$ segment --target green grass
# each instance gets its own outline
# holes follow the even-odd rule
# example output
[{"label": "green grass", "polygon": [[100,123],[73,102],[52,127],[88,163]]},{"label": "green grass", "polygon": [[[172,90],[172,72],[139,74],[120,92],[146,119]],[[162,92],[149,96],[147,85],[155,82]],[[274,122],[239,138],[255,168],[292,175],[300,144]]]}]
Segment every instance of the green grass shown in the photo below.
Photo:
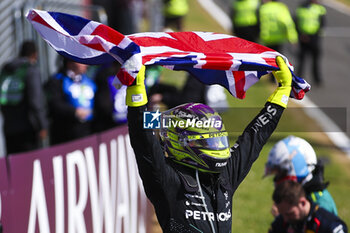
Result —
[{"label": "green grass", "polygon": [[[268,177],[263,179],[264,167],[268,153],[274,144],[279,140],[291,134],[304,138],[312,144],[319,158],[325,158],[328,162],[325,169],[325,179],[331,182],[328,189],[332,195],[337,205],[339,216],[350,226],[350,204],[349,200],[350,186],[350,159],[345,157],[339,150],[334,147],[325,134],[317,131],[319,127],[313,120],[308,118],[303,112],[292,110],[297,106],[293,103],[289,102],[288,108],[284,113],[281,119],[278,127],[262,150],[259,158],[254,164],[251,171],[239,187],[235,194],[233,202],[233,221],[232,232],[243,232],[247,233],[266,232],[273,218],[270,212],[272,201],[271,197],[273,190],[272,179]],[[249,89],[245,99],[241,100],[234,98],[228,94],[230,110],[222,114],[227,129],[230,133],[230,141],[232,145],[244,128],[253,118],[264,104],[269,95],[273,92],[275,86],[269,82],[266,78],[264,78]],[[185,28],[188,31],[211,31],[229,34],[229,32],[225,32],[200,6],[195,0],[189,0],[191,13],[186,17]],[[166,70],[163,75],[167,77],[161,80],[169,83],[181,88],[185,79],[185,73]],[[350,0],[342,0],[350,2]]]},{"label": "green grass", "polygon": [[337,0],[339,1],[349,6],[350,6],[350,0]]}]

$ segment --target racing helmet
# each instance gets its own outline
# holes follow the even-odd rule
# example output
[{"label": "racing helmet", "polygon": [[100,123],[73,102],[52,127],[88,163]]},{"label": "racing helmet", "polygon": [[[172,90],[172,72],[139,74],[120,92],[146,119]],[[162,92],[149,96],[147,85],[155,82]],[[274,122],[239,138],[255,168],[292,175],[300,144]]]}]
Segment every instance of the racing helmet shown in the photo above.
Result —
[{"label": "racing helmet", "polygon": [[200,103],[188,103],[173,108],[162,113],[161,118],[162,126],[160,130],[160,138],[167,156],[175,162],[198,170],[204,172],[218,173],[222,171],[231,155],[229,147],[228,134],[226,131],[221,117],[218,113],[208,106]]},{"label": "racing helmet", "polygon": [[274,181],[277,183],[287,179],[297,181],[303,185],[309,181],[313,178],[313,170],[315,169],[317,162],[317,158],[314,150],[310,144],[305,140],[299,137],[293,136],[289,136],[275,143],[269,154],[267,162],[265,165],[265,176],[270,175],[275,175]]}]

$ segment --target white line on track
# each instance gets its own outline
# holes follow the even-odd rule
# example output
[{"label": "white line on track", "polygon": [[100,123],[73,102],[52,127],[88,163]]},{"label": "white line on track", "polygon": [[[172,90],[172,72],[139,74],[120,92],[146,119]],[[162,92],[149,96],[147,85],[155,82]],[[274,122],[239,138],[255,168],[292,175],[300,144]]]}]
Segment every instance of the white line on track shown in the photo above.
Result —
[{"label": "white line on track", "polygon": [[320,2],[324,5],[334,9],[340,12],[350,16],[350,7],[347,5],[346,5],[343,3],[333,0],[323,0]]},{"label": "white line on track", "polygon": [[305,95],[302,101],[298,100],[290,99],[293,101],[297,104],[302,106],[306,115],[308,115],[310,118],[315,120],[319,124],[323,131],[333,143],[335,145],[340,149],[346,154],[349,159],[350,157],[350,140],[348,136],[335,124],[333,120],[328,117],[319,107],[306,96]]},{"label": "white line on track", "polygon": [[197,1],[208,13],[208,14],[212,16],[214,20],[216,20],[225,30],[230,31],[231,31],[232,27],[232,23],[230,18],[216,3],[212,0],[197,0]]}]

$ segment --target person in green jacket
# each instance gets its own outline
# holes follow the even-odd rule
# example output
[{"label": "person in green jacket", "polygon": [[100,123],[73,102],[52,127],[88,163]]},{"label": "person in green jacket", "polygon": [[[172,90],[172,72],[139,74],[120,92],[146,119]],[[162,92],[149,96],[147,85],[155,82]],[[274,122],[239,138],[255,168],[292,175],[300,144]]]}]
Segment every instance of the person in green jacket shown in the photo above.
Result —
[{"label": "person in green jacket", "polygon": [[251,41],[256,42],[259,36],[259,30],[258,13],[260,2],[259,0],[237,0],[233,2],[231,12],[231,16],[233,28],[233,34],[238,37]]},{"label": "person in green jacket", "polygon": [[[327,189],[329,182],[324,182],[324,166],[321,160],[318,160],[315,152],[311,145],[305,140],[299,137],[293,136],[289,136],[275,143],[269,154],[267,162],[265,166],[265,176],[270,175],[274,175],[274,184],[276,185],[286,180],[291,180],[302,184],[309,200],[332,213],[337,215],[337,209],[334,201],[331,195]],[[277,209],[273,205],[272,212],[273,216],[277,216]]]},{"label": "person in green jacket", "polygon": [[164,0],[164,12],[163,10],[165,20],[164,24],[165,28],[169,28],[173,26],[175,27],[174,29],[178,31],[183,31],[183,20],[184,18],[187,14],[189,10],[189,6],[187,0]]},{"label": "person in green jacket", "polygon": [[311,54],[312,60],[312,73],[314,84],[321,85],[322,81],[320,67],[321,41],[320,36],[323,26],[324,28],[325,20],[326,10],[324,6],[320,5],[317,0],[308,0],[298,7],[296,11],[296,23],[297,29],[299,36],[299,48],[298,59],[297,74],[302,76],[304,68],[305,58],[307,54]]},{"label": "person in green jacket", "polygon": [[298,35],[296,30],[295,25],[288,8],[284,3],[273,0],[263,0],[263,4],[261,6],[259,10],[260,30],[260,37],[261,43],[268,47],[277,51],[281,53],[282,46],[285,42],[289,42],[292,44],[296,44],[298,40]]}]

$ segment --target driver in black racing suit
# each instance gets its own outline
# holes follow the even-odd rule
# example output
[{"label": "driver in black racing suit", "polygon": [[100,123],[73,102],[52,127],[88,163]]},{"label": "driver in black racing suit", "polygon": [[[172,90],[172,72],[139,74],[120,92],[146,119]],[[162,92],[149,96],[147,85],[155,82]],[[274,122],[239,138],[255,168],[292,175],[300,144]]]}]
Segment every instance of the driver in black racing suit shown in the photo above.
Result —
[{"label": "driver in black racing suit", "polygon": [[[140,71],[133,85],[128,87],[126,101],[128,106],[128,122],[131,144],[135,153],[139,171],[146,194],[154,206],[159,223],[164,232],[182,232],[195,233],[204,232],[227,233],[231,232],[232,214],[232,199],[234,192],[249,172],[253,163],[258,157],[262,148],[276,127],[281,116],[287,104],[291,89],[292,74],[281,57],[277,57],[276,61],[281,70],[272,72],[280,85],[270,97],[262,110],[246,128],[233,147],[229,149],[227,133],[223,125],[216,124],[216,120],[221,121],[221,117],[209,107],[203,104],[185,104],[162,113],[162,119],[170,119],[174,122],[167,127],[160,128],[160,141],[154,131],[143,127],[143,117],[146,107],[147,100],[144,85],[144,66]],[[201,124],[195,124],[199,120],[208,120],[211,124],[201,128]],[[191,123],[182,128],[187,121]],[[159,115],[153,115],[155,119]]]}]

